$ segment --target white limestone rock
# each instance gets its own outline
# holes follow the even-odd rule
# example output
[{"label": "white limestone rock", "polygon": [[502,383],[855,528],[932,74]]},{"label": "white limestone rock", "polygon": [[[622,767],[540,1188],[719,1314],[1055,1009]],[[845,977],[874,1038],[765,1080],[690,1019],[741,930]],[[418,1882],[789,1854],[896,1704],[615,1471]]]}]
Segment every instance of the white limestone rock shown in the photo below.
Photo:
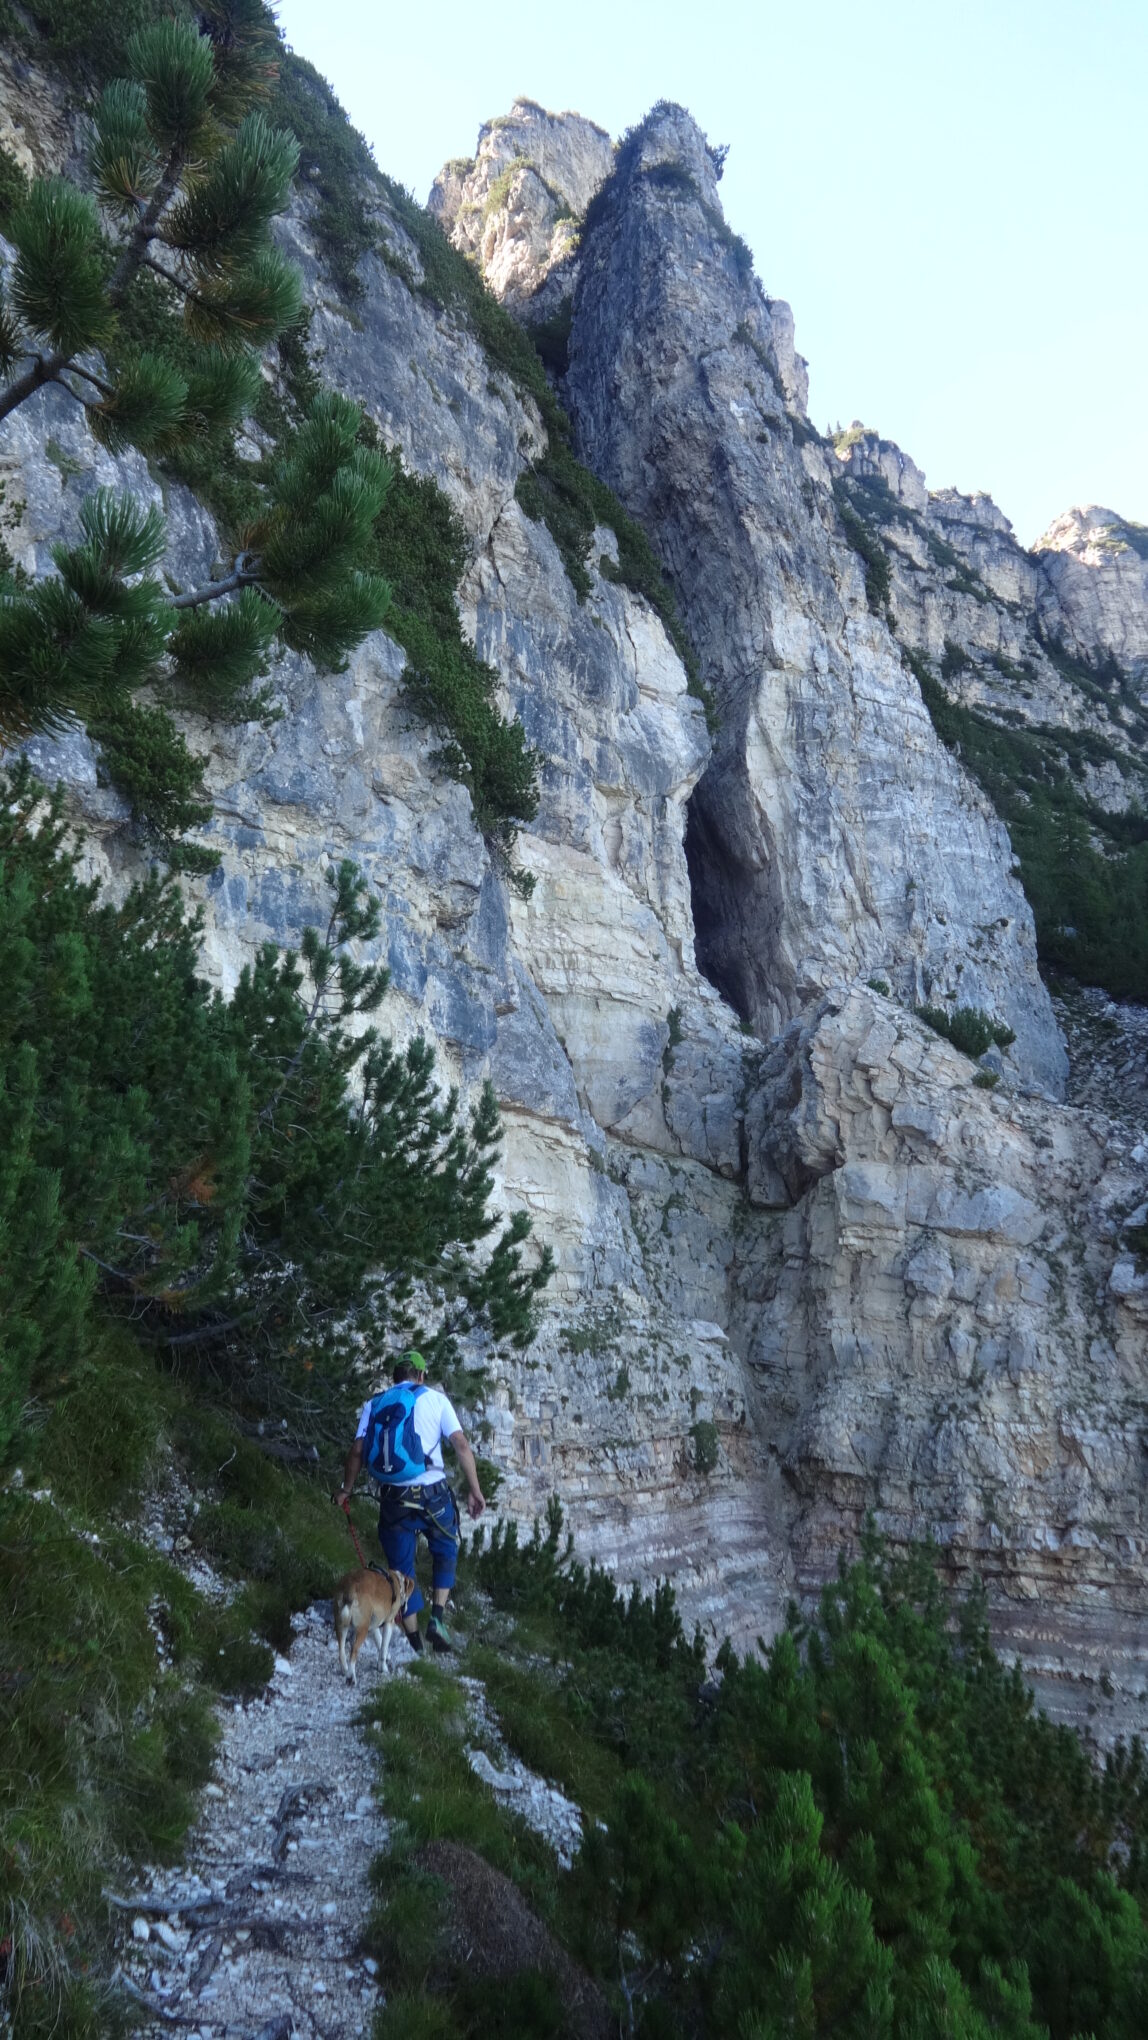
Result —
[{"label": "white limestone rock", "polygon": [[1148,699],[1148,527],[1130,522],[1111,510],[1092,505],[1068,510],[1057,518],[1037,542],[1034,549],[1045,571],[1051,592],[1043,611],[1052,628],[1060,627],[1073,645],[1094,657],[1108,654],[1141,679],[1143,699]]},{"label": "white limestone rock", "polygon": [[476,260],[491,290],[513,308],[521,311],[543,286],[552,269],[568,260],[576,241],[578,224],[594,194],[612,168],[613,150],[608,133],[576,112],[550,113],[533,100],[520,96],[509,112],[480,128],[475,158],[448,163],[433,183],[427,206],[459,250]]},{"label": "white limestone rock", "polygon": [[1006,1017],[1019,1038],[1018,1062],[1053,1095],[1063,1089],[1065,1062],[1036,962],[1033,925],[999,821],[938,739],[889,629],[867,606],[860,564],[836,523],[828,458],[790,418],[781,367],[763,342],[746,342],[770,320],[770,308],[723,230],[714,167],[700,131],[679,108],[652,117],[581,252],[566,388],[582,452],[656,536],[720,711],[715,753],[691,804],[691,855],[700,962],[734,1005],[766,1037],[831,984],[856,973],[880,975],[908,1000],[934,999],[983,1006]]},{"label": "white limestone rock", "polygon": [[787,1471],[795,1500],[789,1540],[797,1578],[812,1582],[829,1560],[844,1514],[872,1509],[894,1539],[943,1530],[953,1563],[981,1570],[1001,1605],[1038,1595],[1049,1632],[1084,1603],[1111,1623],[1142,1621],[1145,1533],[1138,1475],[1148,1281],[1129,1255],[1099,1242],[1105,1211],[1128,1206],[1147,1179],[1144,1164],[1110,1158],[1111,1129],[1085,1113],[975,1089],[971,1062],[875,995],[855,986],[832,993],[768,1053],[749,1109],[750,1197],[772,1205],[779,1176],[794,1202],[746,1275],[733,1331],[758,1375],[757,1410]]}]

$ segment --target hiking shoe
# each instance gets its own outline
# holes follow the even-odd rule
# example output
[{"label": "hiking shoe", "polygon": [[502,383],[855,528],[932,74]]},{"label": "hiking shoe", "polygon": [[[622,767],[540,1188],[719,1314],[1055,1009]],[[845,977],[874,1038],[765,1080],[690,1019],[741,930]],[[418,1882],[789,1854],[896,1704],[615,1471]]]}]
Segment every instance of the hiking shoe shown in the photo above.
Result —
[{"label": "hiking shoe", "polygon": [[433,1614],[429,1620],[426,1633],[427,1639],[436,1653],[451,1653],[454,1648],[445,1622],[439,1614]]},{"label": "hiking shoe", "polygon": [[422,1635],[417,1628],[413,1632],[403,1631],[406,1640],[412,1651],[417,1654],[421,1653],[424,1647]]}]

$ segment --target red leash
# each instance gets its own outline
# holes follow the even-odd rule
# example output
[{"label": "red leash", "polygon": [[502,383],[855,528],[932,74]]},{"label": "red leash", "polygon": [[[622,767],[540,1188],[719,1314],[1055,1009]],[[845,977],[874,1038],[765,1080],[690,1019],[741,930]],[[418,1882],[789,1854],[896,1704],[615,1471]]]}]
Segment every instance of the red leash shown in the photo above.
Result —
[{"label": "red leash", "polygon": [[348,1526],[361,1567],[364,1571],[368,1569],[368,1564],[353,1523],[350,1516],[350,1497],[348,1496],[339,1503],[345,1514]]}]

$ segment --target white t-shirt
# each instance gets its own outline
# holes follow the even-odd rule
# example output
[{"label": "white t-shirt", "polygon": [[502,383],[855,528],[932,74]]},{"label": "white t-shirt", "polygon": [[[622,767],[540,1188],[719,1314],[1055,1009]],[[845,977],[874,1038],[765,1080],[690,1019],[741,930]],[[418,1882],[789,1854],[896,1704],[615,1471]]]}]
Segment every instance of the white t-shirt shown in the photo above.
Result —
[{"label": "white t-shirt", "polygon": [[[427,1463],[424,1473],[414,1475],[407,1485],[430,1485],[444,1477],[442,1441],[462,1428],[452,1404],[442,1391],[426,1386],[414,1402],[414,1426]],[[364,1439],[368,1426],[374,1397],[362,1406],[355,1440]]]}]

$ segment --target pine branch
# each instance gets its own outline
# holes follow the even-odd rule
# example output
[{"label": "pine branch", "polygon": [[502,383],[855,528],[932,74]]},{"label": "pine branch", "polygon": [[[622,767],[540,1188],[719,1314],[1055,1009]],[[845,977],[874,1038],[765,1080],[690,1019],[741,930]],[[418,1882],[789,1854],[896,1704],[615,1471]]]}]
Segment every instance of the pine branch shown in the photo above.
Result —
[{"label": "pine branch", "polygon": [[[170,605],[174,610],[190,610],[212,602],[245,587],[258,585],[258,573],[246,564],[252,557],[246,553],[240,553],[236,558],[232,573],[223,579],[171,598]],[[260,588],[259,593],[265,594],[264,590]]]},{"label": "pine branch", "polygon": [[61,370],[70,368],[72,364],[67,353],[58,352],[46,356],[36,355],[31,368],[10,383],[0,394],[0,419],[4,418],[35,394],[37,390],[49,382],[56,380]]},{"label": "pine branch", "polygon": [[149,244],[156,236],[164,212],[173,199],[186,164],[186,158],[178,146],[171,153],[159,182],[149,202],[144,206],[112,273],[108,289],[108,301],[117,310],[121,308],[129,285],[146,259]]},{"label": "pine branch", "polygon": [[80,393],[74,390],[64,379],[66,374],[78,375],[91,384],[107,399],[112,399],[115,394],[113,386],[94,372],[74,360],[68,362],[54,380],[83,404],[87,401]]}]

